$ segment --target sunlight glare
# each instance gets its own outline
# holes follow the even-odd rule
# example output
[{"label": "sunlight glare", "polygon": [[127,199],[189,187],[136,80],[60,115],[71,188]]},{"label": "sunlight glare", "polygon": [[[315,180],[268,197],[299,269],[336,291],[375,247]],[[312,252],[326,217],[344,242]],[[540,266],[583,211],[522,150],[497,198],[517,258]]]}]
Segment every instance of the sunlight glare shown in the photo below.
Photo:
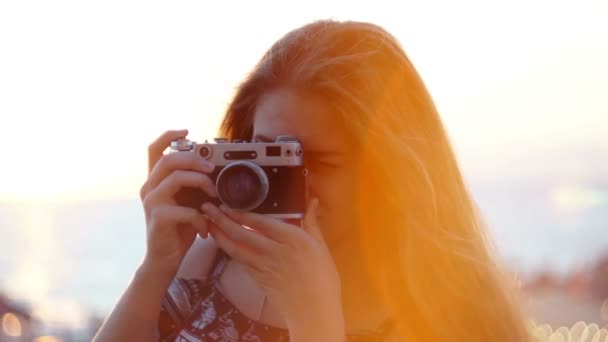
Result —
[{"label": "sunlight glare", "polygon": [[592,189],[576,186],[564,185],[553,190],[552,197],[552,201],[557,208],[564,210],[580,210],[604,205],[608,204],[608,193],[596,189]]},{"label": "sunlight glare", "polygon": [[20,319],[14,314],[9,312],[10,313],[5,313],[2,317],[2,330],[5,335],[12,337],[20,337],[22,333],[22,328]]},{"label": "sunlight glare", "polygon": [[61,237],[56,236],[53,224],[53,210],[43,205],[30,205],[21,212],[20,236],[19,240],[27,241],[24,254],[16,257],[15,274],[9,274],[6,278],[11,294],[18,298],[27,298],[32,305],[32,315],[45,321],[65,324],[74,327],[82,327],[86,324],[87,310],[73,298],[54,297],[50,293],[54,286],[61,287],[63,279],[56,274],[61,274],[61,269],[49,268],[48,264],[49,257],[61,259],[64,253],[61,248]]},{"label": "sunlight glare", "polygon": [[36,302],[37,303],[32,312],[34,316],[42,318],[47,322],[51,322],[77,329],[81,329],[86,327],[88,317],[89,317],[87,309],[80,303],[73,299],[67,298],[46,298]]},{"label": "sunlight glare", "polygon": [[20,297],[41,300],[46,297],[49,287],[51,275],[47,265],[49,255],[57,255],[60,251],[57,246],[53,232],[52,226],[53,218],[50,209],[33,205],[23,209],[21,213],[22,227],[18,232],[20,239],[27,242],[25,246],[23,255],[15,257],[17,264],[15,268],[15,274],[9,274],[7,279],[13,293]]},{"label": "sunlight glare", "polygon": [[33,342],[61,342],[63,341],[59,338],[54,336],[41,336],[34,339]]},{"label": "sunlight glare", "polygon": [[[486,154],[493,158],[539,145],[564,146],[573,142],[592,142],[605,145],[606,126],[601,124],[607,107],[603,91],[607,73],[604,19],[608,9],[600,0],[590,4],[516,1],[500,5],[474,0],[458,3],[438,1],[403,3],[381,1],[371,8],[367,3],[312,1],[295,13],[283,2],[265,1],[239,4],[240,11],[218,2],[210,12],[207,5],[194,2],[189,9],[139,1],[131,2],[109,1],[95,5],[66,2],[38,2],[37,10],[20,2],[3,2],[0,9],[0,32],[17,32],[0,36],[0,44],[12,53],[0,55],[0,91],[3,95],[0,110],[11,118],[0,125],[0,142],[5,147],[0,184],[0,200],[48,200],[135,196],[145,176],[147,144],[166,129],[186,128],[200,131],[193,135],[196,139],[212,137],[236,86],[274,40],[296,26],[322,18],[350,19],[375,22],[396,35],[426,82],[456,143],[476,158],[470,163],[484,171]],[[261,7],[288,10],[286,16],[250,16]],[[158,25],[157,17],[165,18],[167,25]],[[249,30],[235,29],[234,21]],[[404,16],[386,15],[397,11]],[[538,17],[543,15],[543,25],[539,25]],[[497,154],[495,146],[504,150]]]}]

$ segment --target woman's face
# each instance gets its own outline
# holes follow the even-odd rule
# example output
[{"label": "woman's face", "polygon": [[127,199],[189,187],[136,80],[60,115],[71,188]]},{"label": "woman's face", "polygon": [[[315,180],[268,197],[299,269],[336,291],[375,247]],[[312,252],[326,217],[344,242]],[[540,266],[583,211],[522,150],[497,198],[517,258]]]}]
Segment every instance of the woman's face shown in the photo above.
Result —
[{"label": "woman's face", "polygon": [[275,137],[281,135],[290,135],[299,138],[304,151],[304,161],[309,173],[307,177],[307,202],[314,197],[319,198],[319,222],[326,241],[330,246],[348,237],[350,230],[354,229],[353,214],[353,205],[355,192],[354,151],[336,113],[320,99],[300,94],[290,90],[283,89],[270,92],[261,97],[254,115],[254,126],[253,139],[260,141],[274,141]]}]

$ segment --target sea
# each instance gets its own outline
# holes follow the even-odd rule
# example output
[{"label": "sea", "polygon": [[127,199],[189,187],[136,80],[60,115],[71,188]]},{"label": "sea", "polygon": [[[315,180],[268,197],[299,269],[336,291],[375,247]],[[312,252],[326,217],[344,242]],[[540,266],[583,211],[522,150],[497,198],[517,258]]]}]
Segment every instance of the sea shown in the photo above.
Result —
[{"label": "sea", "polygon": [[[30,309],[34,315],[50,322],[83,325],[90,316],[103,317],[111,310],[130,281],[145,252],[145,219],[140,201],[135,194],[132,198],[51,202],[0,202],[0,293]],[[524,276],[546,271],[565,276],[570,272],[592,266],[594,261],[608,252],[608,181],[604,175],[584,184],[541,181],[552,177],[541,178],[496,178],[482,182],[471,182],[470,191],[486,222],[488,231],[506,265]]]}]

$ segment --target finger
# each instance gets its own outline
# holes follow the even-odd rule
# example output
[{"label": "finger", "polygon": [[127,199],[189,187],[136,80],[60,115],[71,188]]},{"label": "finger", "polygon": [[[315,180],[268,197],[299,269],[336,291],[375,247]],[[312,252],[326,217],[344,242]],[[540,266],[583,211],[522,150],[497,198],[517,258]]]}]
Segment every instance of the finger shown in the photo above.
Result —
[{"label": "finger", "polygon": [[230,240],[253,250],[261,254],[268,255],[273,254],[273,252],[277,250],[279,246],[273,241],[260,233],[244,227],[240,224],[234,221],[214,205],[210,203],[204,203],[201,207],[202,210],[213,222]]},{"label": "finger", "polygon": [[203,214],[202,215],[204,218],[205,224],[203,228],[198,230],[198,234],[201,238],[205,239],[208,238],[209,234],[209,230],[210,220],[207,215]]},{"label": "finger", "polygon": [[[267,281],[272,278],[272,272],[273,271],[269,272],[269,267],[261,267],[257,265],[242,263],[244,269],[256,282],[260,287],[265,288],[271,287],[276,283],[273,281]],[[270,272],[271,277],[268,276]],[[262,265],[264,264],[259,264]]]},{"label": "finger", "polygon": [[239,211],[228,207],[222,204],[220,208],[230,219],[237,223],[251,228],[261,233],[274,241],[281,243],[288,243],[292,241],[293,237],[293,231],[289,230],[294,226],[273,218],[257,213]]},{"label": "finger", "polygon": [[207,231],[207,222],[204,216],[199,211],[192,208],[166,204],[155,206],[151,213],[151,220],[155,223],[152,225],[158,227],[161,229],[168,229],[169,227],[180,226],[184,226],[184,225],[193,227],[198,232],[205,235]]},{"label": "finger", "polygon": [[321,232],[318,222],[318,210],[319,200],[314,197],[310,203],[305,214],[302,224],[305,230],[319,242],[325,244],[324,238]]},{"label": "finger", "polygon": [[208,225],[208,230],[210,234],[221,249],[232,258],[247,266],[254,268],[259,268],[255,265],[259,263],[258,258],[261,256],[253,251],[241,245],[230,239],[224,231],[220,228],[214,222],[210,221]]},{"label": "finger", "polygon": [[148,146],[148,171],[150,172],[153,168],[156,163],[162,156],[165,149],[169,146],[172,141],[181,138],[185,138],[188,133],[188,130],[169,130],[164,133]]},{"label": "finger", "polygon": [[196,171],[204,173],[211,173],[214,169],[214,164],[200,157],[197,153],[180,152],[176,152],[161,156],[150,172],[147,183],[151,190],[154,188],[164,179],[173,172],[177,170],[185,170]]},{"label": "finger", "polygon": [[149,195],[144,201],[152,203],[166,202],[175,203],[174,196],[176,192],[183,188],[187,187],[200,188],[209,196],[216,197],[216,189],[210,178],[206,175],[197,172],[179,170],[173,172],[160,183]]}]

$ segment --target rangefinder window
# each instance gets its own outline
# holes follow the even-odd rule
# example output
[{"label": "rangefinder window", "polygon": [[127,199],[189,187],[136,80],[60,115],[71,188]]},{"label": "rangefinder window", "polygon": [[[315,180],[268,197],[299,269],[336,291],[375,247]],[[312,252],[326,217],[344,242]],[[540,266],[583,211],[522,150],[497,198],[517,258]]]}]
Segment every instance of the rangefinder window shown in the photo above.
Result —
[{"label": "rangefinder window", "polygon": [[257,157],[257,152],[255,151],[228,151],[224,153],[224,158],[227,160],[245,160],[256,159]]},{"label": "rangefinder window", "polygon": [[266,156],[273,157],[277,157],[281,155],[281,146],[267,146],[266,149]]}]

